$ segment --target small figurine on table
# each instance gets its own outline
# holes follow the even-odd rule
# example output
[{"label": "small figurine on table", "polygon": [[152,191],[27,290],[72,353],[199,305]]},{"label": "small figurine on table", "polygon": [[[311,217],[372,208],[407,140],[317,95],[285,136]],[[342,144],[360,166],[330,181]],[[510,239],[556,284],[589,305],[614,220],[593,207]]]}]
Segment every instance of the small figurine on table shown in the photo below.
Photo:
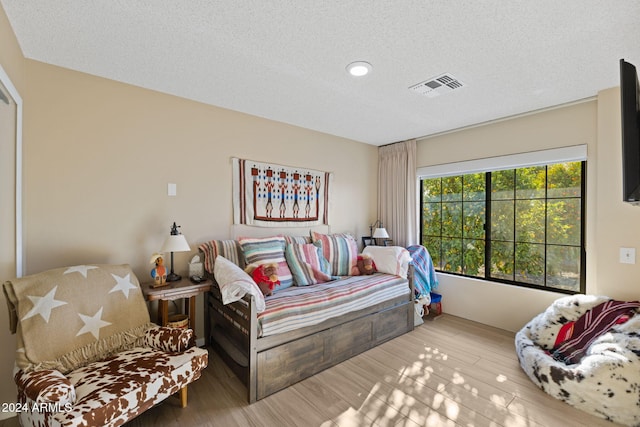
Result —
[{"label": "small figurine on table", "polygon": [[154,280],[154,287],[162,286],[166,284],[167,274],[167,270],[164,264],[163,254],[158,253],[154,253],[151,258],[150,263],[155,264],[155,268],[151,269],[151,275]]}]

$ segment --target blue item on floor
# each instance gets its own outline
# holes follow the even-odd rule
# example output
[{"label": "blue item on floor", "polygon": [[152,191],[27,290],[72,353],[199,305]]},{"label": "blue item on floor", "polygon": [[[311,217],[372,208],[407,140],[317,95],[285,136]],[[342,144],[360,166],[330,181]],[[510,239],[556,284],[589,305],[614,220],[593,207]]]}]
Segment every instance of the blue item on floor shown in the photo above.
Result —
[{"label": "blue item on floor", "polygon": [[436,317],[442,314],[442,295],[437,293],[431,292],[430,295],[431,299],[430,306],[435,306],[431,309],[434,311]]}]

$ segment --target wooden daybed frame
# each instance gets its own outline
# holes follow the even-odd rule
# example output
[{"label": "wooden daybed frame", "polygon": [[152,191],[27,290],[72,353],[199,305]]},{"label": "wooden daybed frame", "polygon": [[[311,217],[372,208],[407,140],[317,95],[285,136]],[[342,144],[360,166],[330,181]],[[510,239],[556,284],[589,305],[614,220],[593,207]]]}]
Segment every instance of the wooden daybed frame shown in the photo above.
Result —
[{"label": "wooden daybed frame", "polygon": [[252,403],[389,340],[414,329],[414,300],[413,268],[410,264],[408,276],[410,293],[378,304],[374,306],[327,320],[319,324],[288,332],[258,339],[258,327],[256,305],[253,297],[247,295],[241,300],[226,306],[222,304],[220,292],[215,279],[211,291],[206,293],[205,310],[205,330],[207,343],[214,349],[248,389],[248,401]]}]

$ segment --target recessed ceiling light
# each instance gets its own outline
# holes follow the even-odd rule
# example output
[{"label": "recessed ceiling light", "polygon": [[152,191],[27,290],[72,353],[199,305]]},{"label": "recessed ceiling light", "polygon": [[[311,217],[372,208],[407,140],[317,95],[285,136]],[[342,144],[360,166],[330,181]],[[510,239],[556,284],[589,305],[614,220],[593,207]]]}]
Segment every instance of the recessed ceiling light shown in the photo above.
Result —
[{"label": "recessed ceiling light", "polygon": [[367,62],[361,61],[357,61],[349,64],[346,68],[349,74],[356,77],[361,77],[367,75],[372,69],[372,65]]}]

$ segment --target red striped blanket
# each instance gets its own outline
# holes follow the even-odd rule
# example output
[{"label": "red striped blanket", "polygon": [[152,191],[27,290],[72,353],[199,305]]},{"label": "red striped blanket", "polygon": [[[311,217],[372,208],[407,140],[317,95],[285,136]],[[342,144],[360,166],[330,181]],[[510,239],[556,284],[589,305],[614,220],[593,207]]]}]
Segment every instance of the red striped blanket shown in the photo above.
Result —
[{"label": "red striped blanket", "polygon": [[259,329],[259,335],[264,337],[320,323],[325,320],[375,305],[399,296],[408,295],[410,291],[407,279],[388,274],[372,274],[374,275],[344,277],[339,280],[307,286],[295,286],[278,291],[271,296],[265,298],[266,310],[258,315]]},{"label": "red striped blanket", "polygon": [[585,354],[590,344],[597,338],[608,331],[616,324],[625,322],[640,306],[640,301],[627,302],[623,301],[609,300],[594,307],[585,313],[575,321],[564,324],[560,330],[553,349],[550,351],[553,358],[568,364],[574,364],[579,362]]}]

